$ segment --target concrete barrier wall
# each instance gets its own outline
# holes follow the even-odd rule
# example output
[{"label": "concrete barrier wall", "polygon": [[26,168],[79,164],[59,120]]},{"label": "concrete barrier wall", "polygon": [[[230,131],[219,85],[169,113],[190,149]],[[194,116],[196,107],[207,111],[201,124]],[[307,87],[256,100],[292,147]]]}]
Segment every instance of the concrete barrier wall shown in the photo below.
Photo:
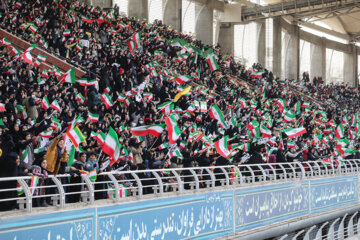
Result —
[{"label": "concrete barrier wall", "polygon": [[23,239],[95,239],[183,239],[187,238],[210,239],[235,233],[294,217],[317,212],[323,212],[341,206],[358,203],[358,175],[351,176],[302,181],[284,184],[275,184],[263,186],[224,190],[205,193],[147,200],[108,206],[98,206],[77,210],[71,210],[38,215],[34,214],[15,218],[1,217],[0,222],[0,239],[16,240]]}]

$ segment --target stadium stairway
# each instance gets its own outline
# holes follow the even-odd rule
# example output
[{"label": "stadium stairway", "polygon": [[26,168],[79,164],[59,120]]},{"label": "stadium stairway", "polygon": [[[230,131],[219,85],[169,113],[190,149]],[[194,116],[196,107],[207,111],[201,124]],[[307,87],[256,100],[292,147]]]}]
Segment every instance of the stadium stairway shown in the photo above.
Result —
[{"label": "stadium stairway", "polygon": [[[67,72],[67,71],[73,67],[74,66],[63,59],[61,59],[58,57],[53,55],[46,51],[41,49],[37,47],[31,51],[31,54],[37,56],[40,54],[46,56],[46,62],[41,64],[40,67],[40,72],[44,69],[48,69],[52,67],[52,65],[56,65],[60,70],[63,73]],[[29,46],[30,48],[30,43],[27,42],[14,35],[3,29],[0,29],[0,38],[5,38],[10,41],[11,41],[13,45],[17,46],[22,52],[26,50]],[[83,70],[75,66],[75,73],[77,78],[80,78],[86,74],[87,73]]]}]

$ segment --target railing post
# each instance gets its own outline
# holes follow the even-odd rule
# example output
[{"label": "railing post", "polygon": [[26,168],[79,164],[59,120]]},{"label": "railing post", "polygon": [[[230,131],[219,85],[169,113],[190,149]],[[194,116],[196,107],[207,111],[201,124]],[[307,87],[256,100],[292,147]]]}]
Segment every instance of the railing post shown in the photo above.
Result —
[{"label": "railing post", "polygon": [[305,178],[305,171],[304,167],[301,163],[297,162],[294,163],[299,166],[301,170],[302,179]]},{"label": "railing post", "polygon": [[312,162],[315,164],[318,170],[318,176],[322,175],[321,174],[321,169],[317,161]]},{"label": "railing post", "polygon": [[183,182],[181,180],[180,176],[175,170],[171,170],[172,174],[174,174],[174,177],[175,175],[177,182],[178,180],[178,188],[180,193],[184,191]]},{"label": "railing post", "polygon": [[263,181],[266,182],[267,181],[266,177],[266,173],[265,170],[264,170],[262,165],[260,164],[258,165],[257,165],[260,169],[263,175]]},{"label": "railing post", "polygon": [[351,173],[354,173],[354,169],[353,164],[354,161],[352,160],[348,160],[350,164],[348,165],[350,165],[350,169]]},{"label": "railing post", "polygon": [[107,173],[106,174],[113,183],[115,188],[115,201],[120,201],[120,190],[119,185],[117,180],[111,172]]},{"label": "railing post", "polygon": [[296,235],[293,235],[295,236],[291,239],[293,240],[297,240],[298,236],[300,236],[305,230],[304,229],[296,233]]},{"label": "railing post", "polygon": [[20,184],[24,191],[26,198],[26,208],[27,212],[32,212],[32,197],[29,186],[27,184],[24,179],[21,178],[17,180],[19,184]]},{"label": "railing post", "polygon": [[348,224],[347,225],[348,232],[347,236],[350,237],[354,236],[354,218],[358,213],[359,212],[355,212],[351,217],[349,220]]},{"label": "railing post", "polygon": [[161,197],[163,195],[163,191],[164,187],[162,186],[164,186],[161,178],[159,174],[155,171],[153,171],[152,174],[154,175],[158,182],[159,186],[159,193]]},{"label": "railing post", "polygon": [[130,172],[131,174],[134,178],[137,183],[138,189],[138,197],[141,198],[143,197],[143,187],[140,179],[136,173],[132,172]]},{"label": "railing post", "polygon": [[93,204],[94,202],[94,187],[88,176],[86,174],[82,174],[81,176],[83,181],[84,181],[87,187],[89,192],[88,195],[89,200],[90,204]]},{"label": "railing post", "polygon": [[[271,168],[272,174],[274,178],[274,180],[275,182],[277,178],[276,169],[275,170],[273,166],[272,165],[274,164],[271,164],[267,165]],[[269,175],[270,177],[270,172]],[[277,166],[276,164],[275,166]]]},{"label": "railing post", "polygon": [[359,161],[358,159],[354,161],[356,165],[357,171],[358,173],[359,171],[359,164],[358,164],[360,160]]},{"label": "railing post", "polygon": [[[342,165],[345,167],[345,174],[349,174],[348,173],[346,162]],[[341,169],[341,165],[338,166],[338,167],[340,170],[340,175],[342,173]]]},{"label": "railing post", "polygon": [[221,171],[224,173],[226,181],[226,186],[230,186],[230,179],[228,175],[229,173],[223,168],[225,167],[220,167]]},{"label": "railing post", "polygon": [[310,170],[311,176],[312,178],[314,175],[314,173],[313,168],[311,164],[312,163],[314,162],[306,162],[306,163]]},{"label": "railing post", "polygon": [[328,223],[329,225],[329,222],[325,222],[325,224],[324,222],[318,230],[316,234],[316,235],[315,239],[323,239],[322,236],[322,230]]},{"label": "railing post", "polygon": [[189,169],[189,170],[193,176],[195,180],[195,191],[198,192],[199,190],[199,185],[200,185],[198,176],[194,170],[195,169]]},{"label": "railing post", "polygon": [[338,231],[337,238],[338,239],[344,239],[344,223],[346,216],[347,218],[348,213],[346,213],[342,218],[342,220],[341,220],[337,233]]},{"label": "railing post", "polygon": [[332,240],[336,239],[334,237],[334,230],[335,224],[341,219],[339,218],[338,218],[334,220],[330,226],[328,231],[327,238],[328,240]]},{"label": "railing post", "polygon": [[204,169],[208,172],[208,173],[211,179],[212,185],[212,189],[216,188],[215,187],[215,181],[216,181],[214,173],[213,173],[208,167]]},{"label": "railing post", "polygon": [[54,177],[56,176],[51,175],[50,177],[57,187],[59,192],[60,197],[59,198],[59,202],[60,208],[64,208],[65,206],[65,192],[63,187],[61,183],[58,178]]},{"label": "railing post", "polygon": [[304,236],[303,240],[310,240],[310,234],[312,230],[316,228],[316,225],[313,226],[307,230]]},{"label": "railing post", "polygon": [[284,163],[280,163],[279,165],[281,168],[283,172],[284,176],[284,180],[287,180],[287,175],[286,170],[283,165],[284,165]]},{"label": "railing post", "polygon": [[292,170],[293,174],[293,178],[296,178],[296,171],[293,165],[293,163],[289,163],[289,165]]},{"label": "railing post", "polygon": [[255,175],[252,169],[249,165],[246,165],[247,169],[249,169],[250,172],[252,177],[252,183],[256,182],[255,181]]}]

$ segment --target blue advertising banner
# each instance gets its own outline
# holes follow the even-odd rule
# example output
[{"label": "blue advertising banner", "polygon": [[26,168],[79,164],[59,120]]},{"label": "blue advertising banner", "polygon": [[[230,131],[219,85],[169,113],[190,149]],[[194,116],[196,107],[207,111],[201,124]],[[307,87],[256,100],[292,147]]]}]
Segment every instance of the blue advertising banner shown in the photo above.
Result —
[{"label": "blue advertising banner", "polygon": [[311,190],[310,212],[315,212],[324,211],[328,209],[358,202],[358,176],[350,176],[346,177],[342,177],[320,180],[310,180]]},{"label": "blue advertising banner", "polygon": [[260,187],[248,189],[235,190],[236,220],[236,232],[253,228],[297,216],[316,212],[325,211],[330,208],[338,207],[358,202],[358,175],[353,176],[328,178],[321,180],[314,180],[304,181],[287,184],[270,185],[267,187]]},{"label": "blue advertising banner", "polygon": [[227,235],[233,233],[233,191],[222,191],[210,193],[168,198],[136,203],[124,204],[118,207],[113,206],[98,208],[99,227],[98,232],[98,239],[114,239],[178,239],[194,237],[208,239],[212,239],[218,236]]},{"label": "blue advertising banner", "polygon": [[95,210],[92,208],[87,209],[68,211],[60,211],[55,213],[36,215],[32,215],[15,218],[4,218],[0,219],[0,239],[7,240],[53,240],[51,239],[81,240],[85,239],[89,240],[94,239],[95,227],[94,221],[95,219]]},{"label": "blue advertising banner", "polygon": [[236,213],[236,231],[239,231],[252,228],[266,224],[275,222],[283,219],[305,214],[308,214],[309,204],[309,190],[308,183],[299,182],[301,183],[273,185],[266,187],[260,187],[235,191]]},{"label": "blue advertising banner", "polygon": [[0,215],[0,239],[13,240],[47,240],[51,239],[82,240],[125,239],[212,239],[276,222],[286,219],[314,212],[318,212],[358,202],[358,175],[352,176],[328,178],[321,180],[309,180],[290,183],[265,185],[260,187],[251,186],[244,188],[233,189],[188,195],[146,200],[101,207],[96,207],[78,210],[58,211],[53,213],[43,214],[25,214],[21,217],[13,218],[7,218]]}]

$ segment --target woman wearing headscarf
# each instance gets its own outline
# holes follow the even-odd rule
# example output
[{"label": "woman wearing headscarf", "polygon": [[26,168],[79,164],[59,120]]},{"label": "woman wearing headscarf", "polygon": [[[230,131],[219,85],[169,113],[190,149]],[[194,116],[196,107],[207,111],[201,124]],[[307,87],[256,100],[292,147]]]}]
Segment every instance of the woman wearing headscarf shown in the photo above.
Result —
[{"label": "woman wearing headscarf", "polygon": [[65,140],[61,139],[61,135],[58,135],[53,141],[47,151],[44,157],[47,161],[47,166],[46,170],[56,175],[58,174],[60,168],[61,162],[67,162],[67,155],[68,155],[65,148],[64,141]]}]

